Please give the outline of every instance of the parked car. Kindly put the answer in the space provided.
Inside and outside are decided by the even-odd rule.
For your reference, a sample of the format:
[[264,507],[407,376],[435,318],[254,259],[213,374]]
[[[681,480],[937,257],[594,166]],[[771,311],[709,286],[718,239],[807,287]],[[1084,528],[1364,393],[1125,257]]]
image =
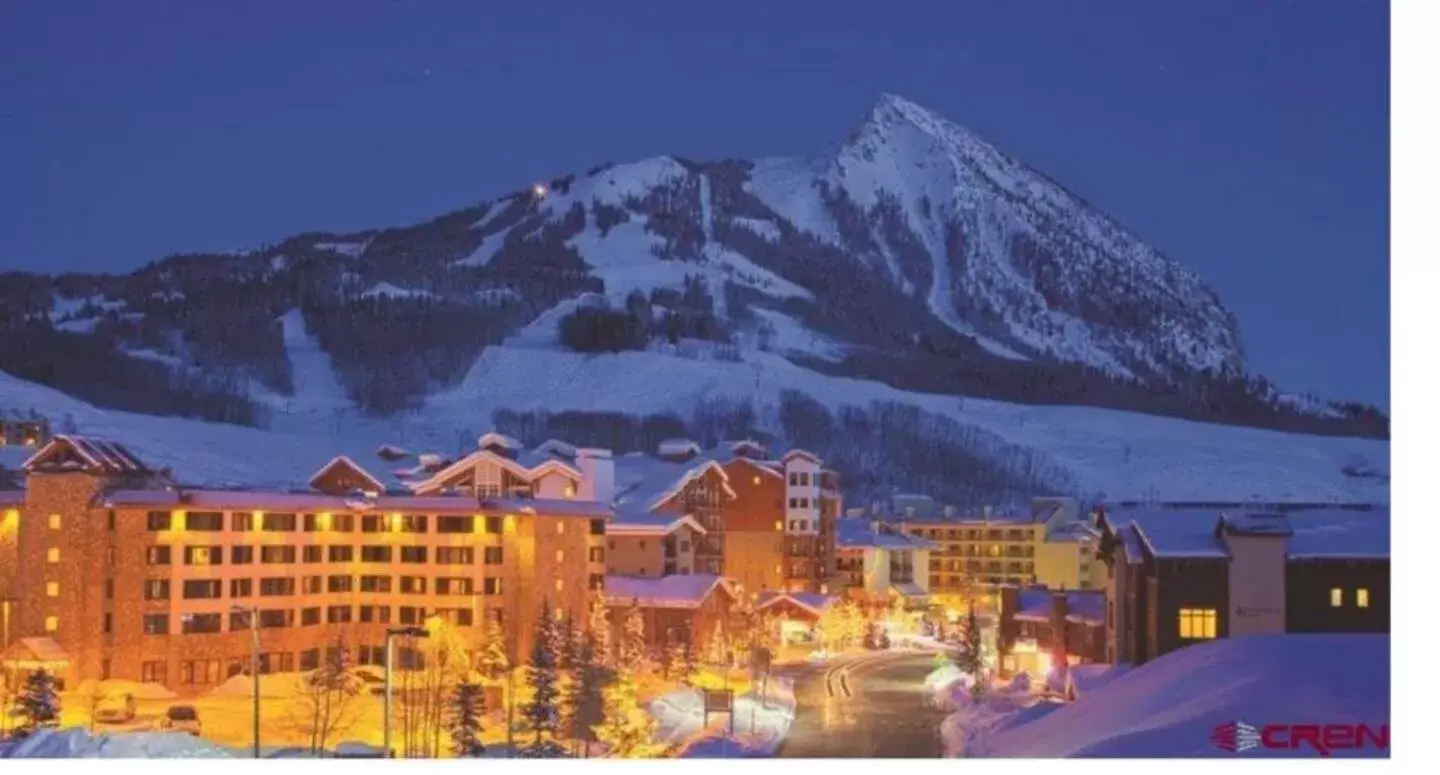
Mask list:
[[136,702],[132,694],[126,693],[108,695],[103,697],[95,708],[94,717],[97,722],[110,724],[127,722],[133,720],[136,714]]
[[176,705],[168,708],[166,714],[160,721],[159,728],[166,731],[185,732],[198,737],[201,733],[201,724],[196,710],[193,706],[183,705]]

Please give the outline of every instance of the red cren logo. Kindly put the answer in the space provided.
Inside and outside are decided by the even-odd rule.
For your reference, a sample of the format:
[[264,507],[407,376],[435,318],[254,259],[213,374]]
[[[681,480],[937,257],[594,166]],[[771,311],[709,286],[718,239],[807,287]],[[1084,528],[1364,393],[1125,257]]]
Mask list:
[[1389,728],[1387,723],[1375,728],[1362,724],[1268,724],[1259,728],[1238,720],[1218,725],[1212,729],[1209,739],[1219,749],[1234,753],[1250,750],[1258,747],[1273,750],[1296,750],[1308,748],[1323,756],[1329,756],[1335,750],[1352,750],[1373,747],[1380,750],[1389,750]]

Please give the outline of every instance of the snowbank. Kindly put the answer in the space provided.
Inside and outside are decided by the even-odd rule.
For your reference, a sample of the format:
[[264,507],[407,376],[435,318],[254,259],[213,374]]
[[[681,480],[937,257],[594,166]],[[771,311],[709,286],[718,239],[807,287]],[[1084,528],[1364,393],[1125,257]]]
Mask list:
[[[276,673],[261,676],[260,695],[262,699],[266,698],[281,699],[290,698],[300,691],[300,673]],[[254,697],[254,680],[252,676],[239,674],[231,677],[208,692],[206,696],[223,698],[228,697]]]
[[111,679],[98,682],[90,679],[77,685],[73,692],[75,696],[90,697],[98,694],[112,697],[128,694],[138,701],[159,701],[176,699],[179,695],[157,683],[143,683],[125,680]]
[[[1250,636],[1190,646],[1133,669],[1083,693],[1077,701],[1036,719],[1013,720],[977,748],[969,749],[970,755],[1017,757],[1156,757],[1234,756],[1212,744],[1209,737],[1214,726],[1238,721],[1253,724],[1280,723],[1365,724],[1377,729],[1390,721],[1389,635],[1324,635]],[[1309,747],[1276,752],[1256,747],[1243,755],[1317,756]],[[1373,749],[1334,751],[1333,756],[1385,756],[1386,752]]]
[[233,758],[225,749],[185,733],[138,733],[90,735],[82,728],[70,728],[63,730],[43,730],[3,751],[4,758]]
[[675,747],[682,758],[740,758],[772,756],[784,740],[794,719],[796,702],[792,681],[782,678],[771,678],[763,705],[752,695],[736,697],[733,730],[730,734],[730,718],[723,714],[712,714],[709,727],[703,727],[703,699],[700,691],[688,688],[676,690],[652,701],[648,709],[657,722],[656,741]]

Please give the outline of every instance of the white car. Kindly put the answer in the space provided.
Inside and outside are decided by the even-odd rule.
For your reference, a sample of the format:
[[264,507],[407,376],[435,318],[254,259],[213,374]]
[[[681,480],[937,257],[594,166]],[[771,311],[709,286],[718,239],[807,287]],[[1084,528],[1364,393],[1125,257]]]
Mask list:
[[114,695],[108,695],[101,699],[94,711],[94,717],[97,722],[110,724],[127,722],[133,720],[136,714],[136,702],[132,694],[126,693]]
[[160,721],[159,728],[166,731],[185,732],[198,737],[201,733],[201,725],[195,707],[186,705],[176,705],[168,708],[166,714]]

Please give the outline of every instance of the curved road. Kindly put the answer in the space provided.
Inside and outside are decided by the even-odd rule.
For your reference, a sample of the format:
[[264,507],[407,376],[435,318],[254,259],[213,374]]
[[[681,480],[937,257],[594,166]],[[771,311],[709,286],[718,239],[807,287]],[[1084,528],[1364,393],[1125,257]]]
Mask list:
[[797,710],[788,737],[776,755],[791,758],[937,758],[943,754],[938,729],[945,714],[930,707],[922,690],[925,677],[934,669],[934,654],[910,652],[860,656],[820,668],[811,668],[795,676]]

